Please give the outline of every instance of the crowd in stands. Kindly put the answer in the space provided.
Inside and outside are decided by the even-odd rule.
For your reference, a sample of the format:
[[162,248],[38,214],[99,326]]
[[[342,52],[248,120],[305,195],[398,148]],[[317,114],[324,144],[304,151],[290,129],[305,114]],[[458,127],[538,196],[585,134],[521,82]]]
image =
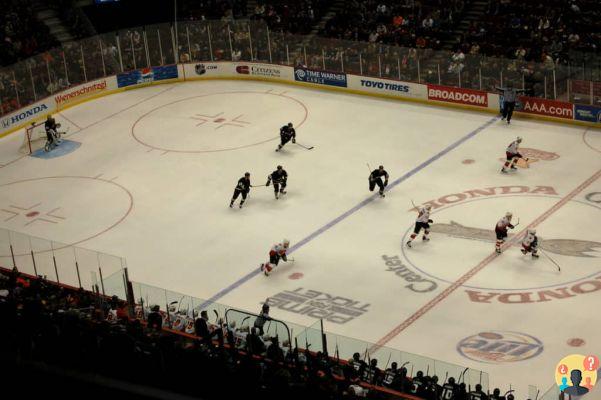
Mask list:
[[[95,374],[148,387],[204,398],[230,398],[234,396],[273,398],[333,399],[337,398],[412,399],[439,400],[446,389],[454,395],[444,399],[463,400],[471,399],[465,384],[450,378],[442,383],[437,376],[427,376],[420,370],[411,378],[404,365],[398,367],[396,363],[382,367],[377,360],[356,353],[347,361],[319,352],[308,352],[292,347],[290,341],[267,336],[263,329],[266,322],[271,320],[268,304],[264,304],[261,311],[253,317],[255,322],[244,328],[225,324],[222,318],[211,323],[205,309],[189,324],[177,325],[177,317],[161,310],[159,306],[145,307],[139,305],[130,319],[128,305],[122,300],[79,289],[61,286],[39,278],[19,274],[16,270],[0,270],[0,320],[4,321],[0,334],[0,363],[13,368],[23,362],[40,362],[52,368]],[[504,397],[497,388],[489,396],[477,385],[472,390],[484,400],[514,400],[512,395]],[[406,398],[402,393],[412,394]]]
[[598,0],[549,0],[545,1],[535,0],[489,0],[484,18],[471,24],[463,40],[463,51],[513,59],[530,60],[547,64],[552,68],[553,64],[564,63],[571,60],[570,53],[576,51],[580,52],[599,53],[601,41],[601,8]]
[[250,18],[266,20],[272,30],[283,30],[291,33],[306,34],[310,32],[315,24],[321,19],[331,2],[331,0],[303,0],[293,1],[271,0],[259,0]]
[[322,34],[326,36],[342,39],[394,45],[406,47],[431,48],[437,49],[441,47],[441,41],[455,26],[460,19],[465,7],[464,0],[452,0],[448,1],[438,0],[403,0],[396,2],[388,2],[380,0],[351,0],[345,4],[344,9],[329,20]]
[[49,33],[48,28],[36,18],[32,4],[30,0],[6,0],[2,2],[2,11],[0,15],[0,65],[5,66],[10,65],[19,60],[24,59],[57,45],[59,44]]

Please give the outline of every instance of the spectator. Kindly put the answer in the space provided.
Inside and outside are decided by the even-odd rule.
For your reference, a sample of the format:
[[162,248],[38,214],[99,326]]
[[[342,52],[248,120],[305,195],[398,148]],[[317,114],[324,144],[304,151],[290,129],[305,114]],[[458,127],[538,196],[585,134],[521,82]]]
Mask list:
[[266,347],[264,343],[259,334],[259,330],[253,326],[248,334],[246,338],[246,349],[250,355],[260,355],[266,352]]
[[271,339],[271,343],[267,349],[266,356],[268,358],[275,362],[279,362],[284,361],[284,353],[281,347],[280,346],[279,340],[277,336],[276,336]]

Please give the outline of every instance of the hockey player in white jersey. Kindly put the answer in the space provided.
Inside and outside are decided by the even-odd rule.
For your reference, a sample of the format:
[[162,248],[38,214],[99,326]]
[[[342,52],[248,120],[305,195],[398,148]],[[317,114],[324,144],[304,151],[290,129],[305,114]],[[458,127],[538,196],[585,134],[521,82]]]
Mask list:
[[515,226],[511,224],[512,216],[512,212],[507,212],[505,216],[497,222],[495,227],[496,239],[496,245],[495,249],[497,253],[501,253],[501,247],[508,235],[507,230],[509,229],[513,229]]
[[538,239],[536,235],[536,230],[532,229],[527,231],[527,233],[522,243],[522,247],[521,251],[524,255],[530,253],[533,258],[539,258],[538,251]]
[[415,223],[414,232],[410,235],[410,239],[406,243],[407,247],[412,247],[412,241],[415,239],[422,229],[424,229],[424,233],[422,237],[423,241],[429,241],[428,235],[429,233],[430,226],[429,224],[434,222],[430,217],[431,205],[428,204],[420,209]]
[[514,166],[520,158],[523,158],[519,151],[519,146],[522,141],[522,137],[517,137],[516,140],[509,144],[506,150],[506,161],[504,165],[501,170],[502,173],[507,173],[507,168],[514,170],[518,169]]
[[286,254],[290,244],[289,239],[285,239],[280,243],[273,245],[269,253],[269,262],[261,264],[260,269],[267,277],[271,272],[278,264],[281,258],[286,262],[288,261],[287,254]]

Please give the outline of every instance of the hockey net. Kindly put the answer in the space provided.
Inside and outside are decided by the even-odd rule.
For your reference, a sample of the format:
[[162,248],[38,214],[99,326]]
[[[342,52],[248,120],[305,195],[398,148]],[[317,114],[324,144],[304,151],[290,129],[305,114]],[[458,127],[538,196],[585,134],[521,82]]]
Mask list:
[[20,152],[24,154],[31,154],[37,150],[44,147],[47,139],[44,122],[37,123],[33,123],[26,127],[23,142],[20,148]]

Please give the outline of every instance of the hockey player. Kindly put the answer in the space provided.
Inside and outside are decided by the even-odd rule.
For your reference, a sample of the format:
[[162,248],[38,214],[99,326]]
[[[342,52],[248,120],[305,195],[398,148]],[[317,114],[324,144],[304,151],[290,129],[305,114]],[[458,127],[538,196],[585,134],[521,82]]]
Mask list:
[[506,237],[508,236],[507,229],[513,229],[514,225],[511,224],[512,214],[511,212],[507,212],[503,218],[497,222],[495,229],[496,237],[496,252],[501,254],[501,247],[504,242]]
[[268,187],[273,180],[274,194],[275,192],[275,198],[278,199],[280,194],[284,195],[286,193],[285,189],[287,185],[287,179],[288,175],[281,165],[278,165],[276,170],[271,173],[268,178],[266,185]]
[[415,223],[414,232],[410,235],[410,240],[406,242],[408,247],[412,247],[412,242],[420,232],[422,228],[424,230],[423,238],[422,236],[423,241],[427,241],[431,240],[428,237],[430,226],[429,224],[434,222],[430,217],[431,205],[428,204],[420,209],[418,216]]
[[[379,187],[379,193],[381,197],[385,197],[384,193],[384,189],[388,184],[389,175],[381,164],[379,167],[371,172],[369,176],[369,191],[373,191],[376,185]],[[382,175],[386,179],[382,183]]]
[[251,185],[250,178],[250,173],[246,172],[244,176],[239,179],[234,191],[229,207],[232,208],[236,199],[241,195],[242,197],[241,202],[240,200],[239,208],[242,208],[245,201],[250,190]]
[[280,134],[281,142],[276,150],[276,152],[282,149],[284,145],[290,141],[292,141],[292,143],[296,143],[296,133],[292,123],[290,121],[288,124],[281,127],[280,130]]
[[47,137],[48,147],[49,148],[55,147],[60,143],[60,139],[58,139],[58,135],[57,130],[61,125],[56,123],[55,119],[50,115],[48,115],[44,125]]
[[266,276],[268,276],[272,270],[276,267],[281,259],[287,262],[287,251],[289,247],[290,243],[288,239],[283,239],[282,243],[274,244],[269,253],[269,262],[261,264],[260,270],[263,271]]
[[524,239],[522,243],[522,247],[521,252],[524,254],[531,253],[533,258],[539,258],[538,251],[538,239],[536,235],[536,230],[532,229],[528,230],[527,234]]
[[384,386],[389,388],[393,386],[399,375],[399,371],[397,367],[397,363],[392,361],[391,368],[386,369],[383,376],[381,384]]
[[507,173],[507,168],[509,167],[514,170],[517,169],[515,165],[519,159],[524,157],[519,153],[519,146],[522,141],[522,137],[517,137],[515,141],[514,141],[507,147],[506,151],[506,155],[507,159],[504,165],[501,170],[502,173]]

